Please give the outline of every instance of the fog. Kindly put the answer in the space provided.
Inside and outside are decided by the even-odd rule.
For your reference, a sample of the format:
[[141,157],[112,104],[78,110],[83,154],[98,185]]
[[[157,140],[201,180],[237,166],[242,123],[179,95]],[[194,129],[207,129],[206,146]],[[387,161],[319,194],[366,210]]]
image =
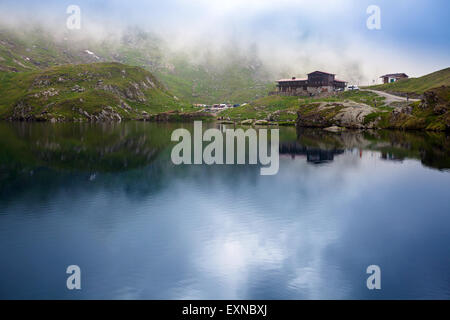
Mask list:
[[[77,45],[104,42],[119,45],[125,34],[147,32],[160,39],[161,52],[167,57],[182,53],[194,64],[204,64],[207,59],[218,64],[226,64],[241,59],[260,65],[270,76],[270,80],[291,76],[304,77],[307,73],[317,70],[335,73],[337,78],[358,84],[371,84],[385,73],[404,72],[411,76],[420,76],[448,66],[449,54],[430,45],[426,47],[418,43],[403,41],[408,34],[399,37],[391,27],[390,20],[384,23],[381,30],[368,30],[366,26],[367,14],[366,9],[369,2],[348,0],[337,1],[331,0],[314,1],[298,0],[271,1],[267,0],[228,1],[186,0],[170,0],[162,2],[137,0],[133,1],[77,1],[81,11],[81,30],[70,30],[66,29],[67,4],[56,1],[45,1],[38,4],[27,1],[17,4],[12,1],[6,0],[0,6],[0,24],[25,34],[38,26],[48,35],[60,41],[68,39]],[[386,1],[382,13],[386,12],[388,18],[405,9],[398,4],[386,8]]]

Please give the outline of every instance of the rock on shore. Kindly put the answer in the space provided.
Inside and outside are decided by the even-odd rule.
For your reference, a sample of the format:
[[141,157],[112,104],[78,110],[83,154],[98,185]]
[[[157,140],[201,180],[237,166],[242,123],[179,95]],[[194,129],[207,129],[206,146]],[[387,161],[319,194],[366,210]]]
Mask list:
[[301,106],[297,113],[297,127],[316,127],[321,128],[336,127],[340,127],[352,129],[391,129],[414,130],[445,131],[450,131],[450,87],[443,86],[425,92],[421,101],[407,102],[398,104],[394,107],[381,107],[375,108],[365,104],[350,101],[338,102],[319,102]]

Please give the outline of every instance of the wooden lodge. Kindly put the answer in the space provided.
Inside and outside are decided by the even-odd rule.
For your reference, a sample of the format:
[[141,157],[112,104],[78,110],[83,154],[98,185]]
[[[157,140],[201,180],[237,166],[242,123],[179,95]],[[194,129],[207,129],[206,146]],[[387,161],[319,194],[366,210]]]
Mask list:
[[300,96],[304,95],[308,96],[325,93],[332,93],[332,92],[344,90],[347,84],[346,81],[339,80],[335,78],[335,74],[319,71],[314,71],[316,72],[309,73],[307,79],[298,79],[294,77],[290,79],[284,79],[278,80],[277,89],[277,94],[288,95]]

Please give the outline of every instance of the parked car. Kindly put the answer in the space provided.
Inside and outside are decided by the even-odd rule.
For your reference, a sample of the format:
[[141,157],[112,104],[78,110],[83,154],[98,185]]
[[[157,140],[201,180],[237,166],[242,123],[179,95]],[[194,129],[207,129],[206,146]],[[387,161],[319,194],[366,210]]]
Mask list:
[[356,85],[351,85],[347,87],[347,91],[348,90],[352,91],[357,90],[355,91],[360,90],[358,86]]

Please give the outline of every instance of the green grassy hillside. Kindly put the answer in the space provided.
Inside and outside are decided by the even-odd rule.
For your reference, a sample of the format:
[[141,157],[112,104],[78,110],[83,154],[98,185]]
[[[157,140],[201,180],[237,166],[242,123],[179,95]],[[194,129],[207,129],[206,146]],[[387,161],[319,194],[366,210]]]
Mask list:
[[228,63],[219,69],[217,66],[193,65],[179,59],[173,62],[173,71],[163,70],[158,70],[155,73],[167,87],[177,95],[193,103],[215,104],[218,103],[242,103],[257,99],[266,96],[268,92],[274,90],[275,83],[261,81],[254,75],[254,71],[244,66],[240,63],[235,64]]
[[262,125],[266,124],[293,125],[300,127],[314,127],[319,128],[336,127],[358,129],[390,129],[413,130],[446,131],[450,130],[450,87],[442,86],[424,92],[424,99],[420,102],[403,102],[389,105],[385,103],[385,98],[369,91],[346,91],[327,98],[314,97],[309,98],[282,96],[270,96],[259,99],[240,107],[226,110],[218,114],[226,122],[231,121],[249,125],[254,124]]
[[46,31],[37,27],[25,31],[11,30],[0,27],[0,71],[15,72],[33,71],[59,65],[101,62],[117,62],[129,65],[141,67],[151,72],[176,96],[188,102],[209,104],[220,103],[243,103],[265,96],[274,86],[273,78],[269,80],[269,74],[254,55],[241,55],[239,49],[231,47],[225,48],[219,52],[212,53],[208,47],[199,47],[194,53],[181,50],[173,51],[166,41],[151,34],[137,30],[129,30],[120,38],[98,41],[76,38],[73,34],[68,34],[64,37],[53,37]]
[[418,78],[411,78],[398,81],[398,82],[380,85],[372,86],[368,87],[371,89],[386,91],[396,93],[408,93],[417,95],[421,95],[426,91],[435,88],[443,86],[450,86],[450,67]]
[[346,91],[331,97],[325,98],[309,98],[286,96],[282,96],[274,95],[261,98],[242,106],[224,111],[219,115],[232,120],[236,120],[240,121],[249,119],[262,120],[266,120],[282,122],[290,121],[292,122],[297,119],[297,112],[301,107],[312,103],[329,102],[340,102],[348,100],[356,102],[363,103],[374,106],[375,100],[378,107],[383,107],[384,98],[370,92],[360,91]]
[[43,70],[15,73],[9,72],[0,72],[0,119],[69,121],[74,120],[114,120],[139,118],[145,115],[177,110],[189,111],[191,107],[181,102],[170,93],[164,87],[150,72],[138,67],[132,67],[116,63],[94,63],[96,64],[66,65],[54,67]]
[[73,47],[73,42],[65,40],[58,41],[52,37],[44,30],[38,28],[24,32],[17,31],[13,32],[6,29],[0,28],[0,71],[13,72],[19,72],[43,69],[56,65],[73,64],[100,62],[98,59],[84,51],[81,47]]

